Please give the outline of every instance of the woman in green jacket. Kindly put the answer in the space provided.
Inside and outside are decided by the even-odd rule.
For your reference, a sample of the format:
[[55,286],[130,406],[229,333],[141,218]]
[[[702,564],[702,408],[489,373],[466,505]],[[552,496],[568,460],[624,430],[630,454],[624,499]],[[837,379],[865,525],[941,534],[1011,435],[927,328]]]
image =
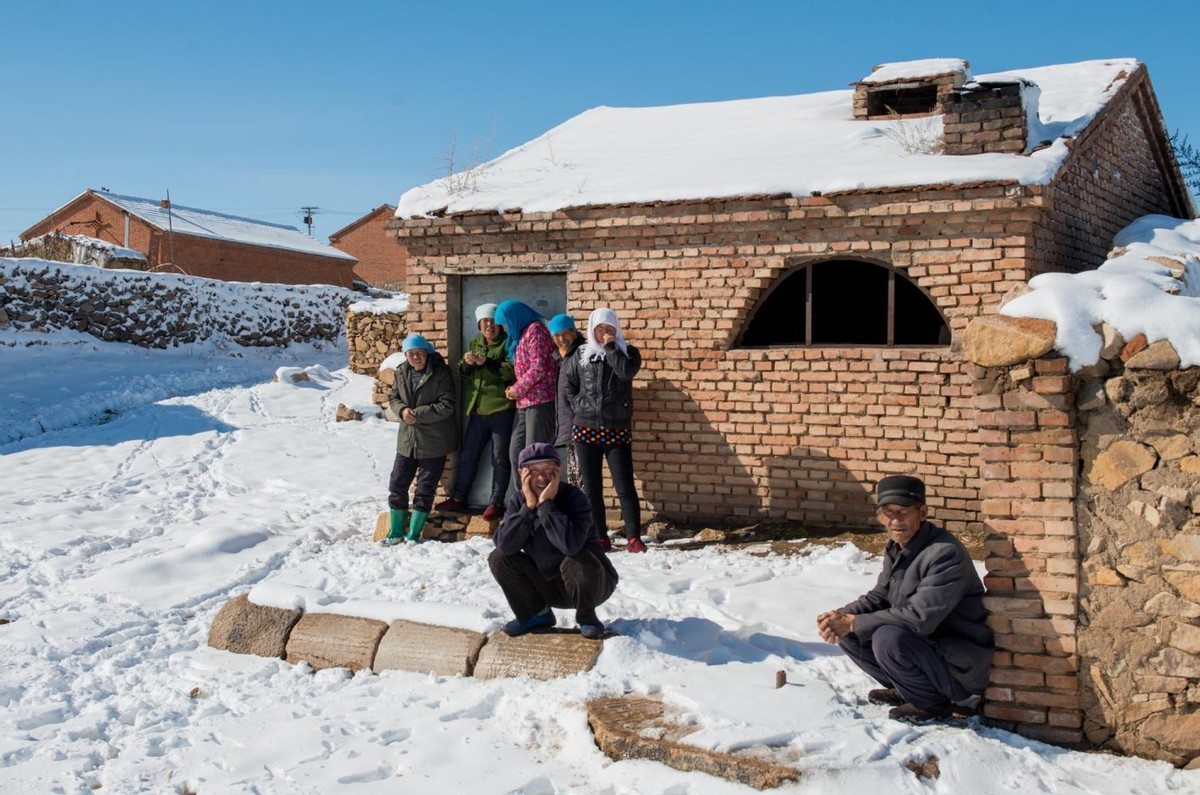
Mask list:
[[[389,406],[399,419],[396,456],[389,482],[390,523],[388,536],[380,542],[386,546],[405,540],[418,541],[429,512],[445,465],[445,456],[457,449],[457,426],[455,414],[455,390],[452,375],[442,356],[420,334],[410,334],[401,344],[406,361],[396,368],[394,380],[389,396]],[[409,514],[409,490],[415,476],[417,482]]]
[[472,339],[459,365],[463,386],[467,421],[458,470],[450,498],[435,506],[438,511],[451,512],[464,511],[483,451],[489,439],[492,443],[492,481],[489,503],[483,513],[483,519],[490,521],[501,518],[504,513],[504,500],[511,472],[509,449],[516,411],[516,403],[505,396],[505,389],[515,381],[515,374],[505,346],[506,334],[495,322],[496,303],[478,306],[475,313],[480,334]]

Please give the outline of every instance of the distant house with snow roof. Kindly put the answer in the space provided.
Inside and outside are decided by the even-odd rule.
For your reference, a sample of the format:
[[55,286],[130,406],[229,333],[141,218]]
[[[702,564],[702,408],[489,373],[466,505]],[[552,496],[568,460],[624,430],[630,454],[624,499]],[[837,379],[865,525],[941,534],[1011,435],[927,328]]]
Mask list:
[[386,225],[394,217],[395,207],[389,204],[383,204],[329,235],[330,244],[355,257],[354,276],[372,286],[400,291],[405,286],[407,253],[387,232]]
[[89,189],[20,234],[24,242],[48,233],[81,234],[144,253],[150,269],[229,281],[295,284],[329,284],[346,287],[352,284],[355,258],[292,227],[160,201]]
[[981,461],[970,367],[960,350],[968,321],[996,311],[1007,292],[1039,273],[1090,270],[1104,262],[1115,233],[1142,214],[1192,217],[1196,211],[1173,156],[1147,70],[1135,59],[1093,61],[973,76],[962,59],[931,59],[879,66],[849,89],[796,96],[648,108],[594,108],[462,176],[435,181],[404,192],[389,230],[408,253],[410,326],[456,357],[479,284],[508,279],[515,298],[551,283],[562,286],[568,307],[581,321],[598,304],[614,307],[646,360],[635,386],[635,468],[649,512],[673,519],[787,519],[818,525],[861,525],[870,522],[870,486],[886,473],[907,472],[926,478],[937,518],[956,530],[980,521],[981,467],[1009,467],[1009,462]]

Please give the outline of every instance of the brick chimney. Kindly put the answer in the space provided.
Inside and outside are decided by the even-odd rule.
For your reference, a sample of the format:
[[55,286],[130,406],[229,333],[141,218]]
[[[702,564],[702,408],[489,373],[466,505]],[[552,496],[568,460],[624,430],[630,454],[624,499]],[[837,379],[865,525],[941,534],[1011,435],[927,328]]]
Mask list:
[[932,116],[940,112],[938,108],[940,98],[961,86],[969,79],[969,63],[961,59],[940,58],[875,65],[870,75],[853,84],[853,117],[860,120],[882,119],[889,120]]
[[1039,90],[1036,84],[1022,78],[1010,78],[968,83],[947,93],[939,99],[943,114],[944,153],[948,155],[969,155],[995,152],[1000,153],[1023,154],[1029,143],[1029,118],[1036,118]]

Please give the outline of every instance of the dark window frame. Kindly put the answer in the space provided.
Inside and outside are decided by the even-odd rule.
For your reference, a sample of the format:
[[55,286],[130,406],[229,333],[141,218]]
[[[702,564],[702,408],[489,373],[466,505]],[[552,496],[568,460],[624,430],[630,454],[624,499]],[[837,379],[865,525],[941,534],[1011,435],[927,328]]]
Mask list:
[[[895,344],[896,288],[897,278],[903,279],[916,289],[937,313],[944,327],[949,331],[950,325],[941,308],[925,288],[888,262],[866,257],[831,256],[799,261],[788,261],[786,268],[756,302],[746,316],[734,341],[733,348],[747,350],[764,350],[786,348],[920,348],[936,349],[951,347],[952,342],[928,344],[907,344],[899,345]],[[813,266],[834,262],[853,262],[875,266],[887,271],[887,343],[812,343],[813,329]],[[744,338],[754,319],[771,298],[777,289],[797,275],[799,271],[804,271],[805,312],[804,327],[804,341],[750,345],[744,344]]]

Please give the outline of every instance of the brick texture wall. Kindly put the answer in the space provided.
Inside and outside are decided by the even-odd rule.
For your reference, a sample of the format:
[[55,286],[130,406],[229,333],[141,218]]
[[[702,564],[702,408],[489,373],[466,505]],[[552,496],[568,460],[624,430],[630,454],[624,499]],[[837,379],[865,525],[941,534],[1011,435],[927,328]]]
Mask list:
[[982,447],[980,461],[981,492],[987,552],[986,601],[998,644],[983,712],[986,717],[1021,733],[1051,742],[1075,744],[1083,739],[1076,635],[1079,615],[1079,555],[1074,502],[1077,490],[1078,437],[1074,425],[1074,391],[1065,358],[1050,358],[1017,368],[977,368],[975,408]]
[[[150,267],[187,275],[232,281],[292,284],[327,284],[349,288],[353,279],[353,262],[287,250],[184,235],[174,235],[173,248],[175,268],[163,265],[172,262],[172,246],[167,234],[134,216],[129,217],[129,242],[125,242],[126,213],[111,204],[93,196],[88,196],[65,212],[53,215],[28,231],[29,238],[56,230],[72,234],[84,234],[141,251],[146,254]],[[98,214],[100,226],[94,226]]]
[[[967,321],[995,309],[1007,291],[1039,272],[1079,262],[1098,267],[1107,248],[1070,259],[1054,241],[1058,223],[1086,229],[1122,224],[1163,204],[1054,183],[1047,187],[998,184],[850,193],[801,198],[788,196],[568,209],[550,213],[494,212],[393,220],[387,227],[409,253],[410,329],[457,356],[446,330],[458,322],[459,277],[518,272],[566,272],[569,311],[583,317],[599,303],[615,308],[646,361],[635,386],[635,467],[648,513],[683,520],[794,519],[819,524],[868,524],[870,484],[884,473],[913,472],[930,482],[937,518],[955,530],[980,519],[979,434],[973,424],[971,377],[958,350]],[[793,269],[813,261],[862,259],[895,268],[917,284],[941,310],[955,339],[949,348],[793,347],[739,351],[735,342],[761,297]],[[1109,143],[1101,133],[1078,146],[1072,169],[1095,148],[1131,178],[1153,185],[1147,160],[1136,142]],[[852,296],[845,297],[844,312],[858,311]]]
[[1120,92],[1124,100],[1112,103],[1108,110],[1076,144],[1068,162],[1046,192],[1048,212],[1036,235],[1033,256],[1035,272],[1092,270],[1106,259],[1116,233],[1136,217],[1156,213],[1184,217],[1189,211],[1171,196],[1161,156],[1155,156],[1157,116],[1144,110],[1153,99],[1142,69],[1142,77],[1130,81]]
[[331,245],[357,258],[359,262],[353,267],[354,276],[373,286],[395,290],[404,289],[407,273],[407,251],[397,243],[395,236],[388,235],[386,226],[393,216],[394,208],[385,205],[369,214],[366,219],[340,232],[330,236]]

